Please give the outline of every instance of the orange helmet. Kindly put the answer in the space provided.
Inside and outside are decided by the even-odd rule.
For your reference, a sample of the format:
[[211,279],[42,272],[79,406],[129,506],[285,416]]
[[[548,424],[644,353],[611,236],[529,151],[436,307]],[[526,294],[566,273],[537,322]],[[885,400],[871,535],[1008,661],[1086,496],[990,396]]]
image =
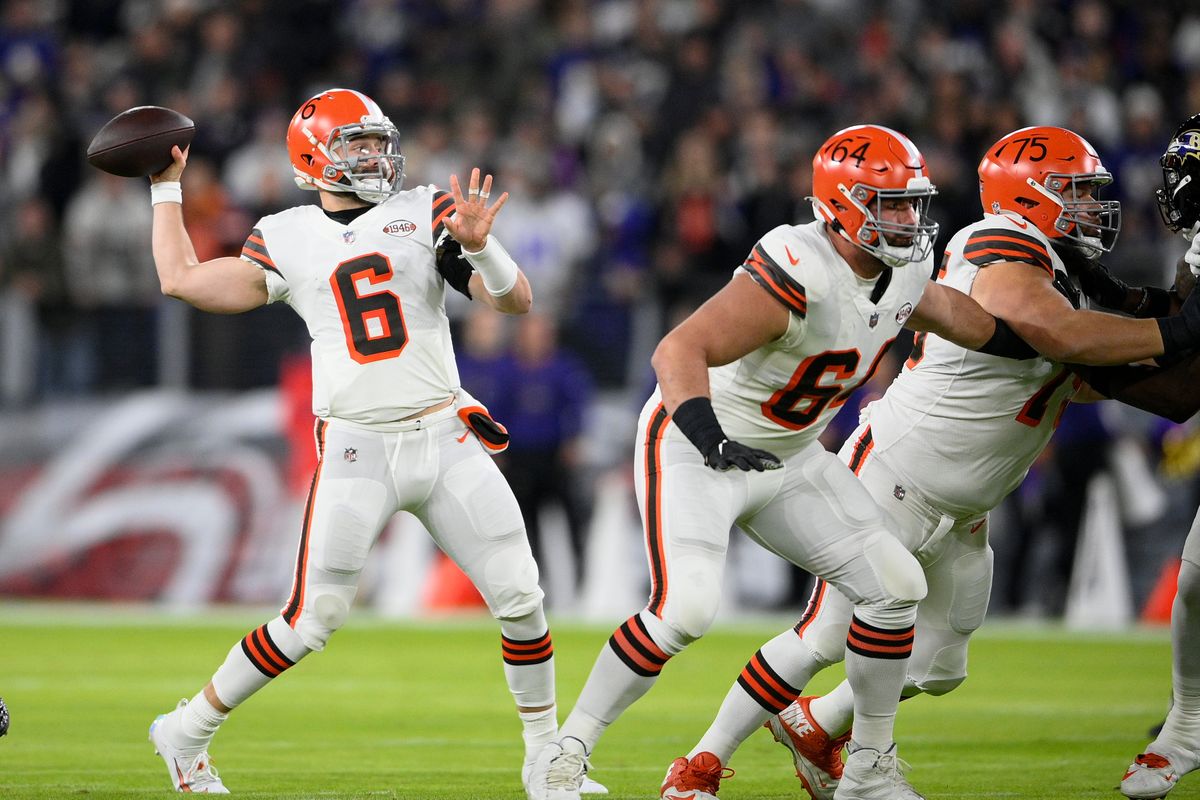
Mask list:
[[1091,258],[1111,250],[1120,228],[1120,201],[1101,201],[1096,198],[1100,187],[1112,182],[1112,176],[1103,165],[1095,150],[1085,139],[1071,131],[1059,127],[1037,126],[1020,129],[1003,137],[988,149],[978,167],[981,199],[985,213],[1009,212],[1026,219],[1051,239],[1075,246]]
[[[929,200],[937,192],[927,175],[924,158],[907,136],[878,125],[860,125],[844,129],[833,135],[818,149],[813,161],[813,212],[850,242],[867,251],[891,267],[923,261],[930,256],[940,226],[927,218]],[[910,224],[884,219],[884,200],[910,198],[915,211],[915,221]]]
[[[404,175],[404,157],[400,152],[398,131],[373,100],[360,92],[344,89],[331,89],[319,93],[306,101],[295,113],[288,127],[287,144],[297,183],[301,188],[353,193],[369,203],[379,203],[400,191]],[[375,139],[377,146],[373,148],[361,143],[366,139]]]

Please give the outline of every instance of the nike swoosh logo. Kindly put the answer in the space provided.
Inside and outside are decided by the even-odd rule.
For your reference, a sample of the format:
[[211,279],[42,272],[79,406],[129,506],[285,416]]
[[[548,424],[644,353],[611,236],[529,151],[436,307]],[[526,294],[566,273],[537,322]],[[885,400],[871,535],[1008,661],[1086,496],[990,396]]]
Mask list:
[[785,245],[785,251],[789,260],[790,264],[794,266],[798,264],[799,259],[793,256],[790,250],[790,248]]
[[969,532],[973,534],[981,528],[986,521],[986,519],[981,519],[970,528]]

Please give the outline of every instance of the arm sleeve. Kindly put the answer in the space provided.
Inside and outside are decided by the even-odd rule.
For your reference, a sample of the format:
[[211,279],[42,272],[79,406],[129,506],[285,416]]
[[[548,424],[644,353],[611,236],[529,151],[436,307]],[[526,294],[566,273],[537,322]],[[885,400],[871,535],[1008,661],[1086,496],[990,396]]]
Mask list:
[[472,297],[469,287],[469,280],[474,271],[471,265],[462,254],[461,244],[450,236],[443,228],[442,234],[435,247],[435,261],[438,272],[450,286],[468,298]]

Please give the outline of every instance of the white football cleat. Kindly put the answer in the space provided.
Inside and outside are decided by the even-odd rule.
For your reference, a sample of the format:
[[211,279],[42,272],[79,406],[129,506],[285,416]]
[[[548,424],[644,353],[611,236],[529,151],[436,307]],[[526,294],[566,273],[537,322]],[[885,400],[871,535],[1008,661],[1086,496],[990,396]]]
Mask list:
[[590,765],[583,742],[574,737],[566,736],[561,739],[547,744],[537,755],[525,781],[525,789],[529,800],[580,800],[581,789]]
[[166,739],[163,725],[169,718],[180,714],[188,701],[184,697],[173,711],[156,717],[149,727],[149,740],[154,744],[155,752],[163,758],[177,792],[228,794],[229,792],[223,784],[212,764],[207,751],[193,752],[184,751],[172,746]]
[[609,793],[608,788],[589,777],[585,774],[579,791],[581,795],[605,795]]
[[916,792],[902,774],[909,767],[896,756],[895,743],[885,753],[869,748],[857,748],[853,743],[846,759],[843,774],[834,795],[835,800],[927,800]]
[[1132,800],[1161,800],[1175,787],[1182,775],[1192,770],[1184,767],[1186,759],[1182,753],[1148,751],[1137,756],[1124,775],[1119,788],[1123,795]]

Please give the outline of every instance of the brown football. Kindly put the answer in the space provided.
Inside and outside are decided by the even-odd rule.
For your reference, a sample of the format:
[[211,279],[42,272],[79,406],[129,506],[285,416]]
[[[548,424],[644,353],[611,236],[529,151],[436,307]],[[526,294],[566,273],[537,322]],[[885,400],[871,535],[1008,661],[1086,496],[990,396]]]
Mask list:
[[190,144],[195,132],[195,125],[191,119],[171,109],[157,106],[139,106],[122,112],[105,124],[96,134],[87,149],[87,161],[95,167],[111,174],[127,177],[147,176],[164,170],[172,161],[171,151],[174,144],[184,149]]

